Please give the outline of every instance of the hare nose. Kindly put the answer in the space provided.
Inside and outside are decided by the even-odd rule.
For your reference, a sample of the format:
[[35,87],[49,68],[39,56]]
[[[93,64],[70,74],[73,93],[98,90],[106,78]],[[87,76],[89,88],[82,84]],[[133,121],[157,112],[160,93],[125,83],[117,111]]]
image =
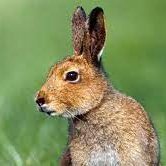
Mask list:
[[36,102],[39,106],[43,106],[41,105],[45,104],[45,100],[42,96],[40,99],[39,97],[36,101]]

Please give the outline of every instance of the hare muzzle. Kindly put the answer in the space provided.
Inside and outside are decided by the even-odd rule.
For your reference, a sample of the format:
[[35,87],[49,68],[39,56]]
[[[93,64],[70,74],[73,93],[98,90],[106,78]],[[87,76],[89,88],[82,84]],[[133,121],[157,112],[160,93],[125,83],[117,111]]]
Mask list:
[[57,113],[53,111],[49,106],[48,101],[46,95],[44,91],[39,91],[36,96],[35,101],[38,107],[39,111],[47,114],[48,115],[49,115],[53,116]]

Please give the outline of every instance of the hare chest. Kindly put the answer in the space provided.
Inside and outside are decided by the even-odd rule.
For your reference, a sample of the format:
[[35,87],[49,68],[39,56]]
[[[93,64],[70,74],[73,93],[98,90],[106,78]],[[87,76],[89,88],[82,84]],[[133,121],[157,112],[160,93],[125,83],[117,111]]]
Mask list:
[[75,166],[81,165],[90,166],[118,166],[119,164],[119,158],[117,153],[116,150],[113,149],[112,146],[106,146],[102,147],[98,147],[92,148],[92,150],[90,151],[82,150],[76,154],[80,154],[77,157],[75,156],[72,161],[72,164]]
[[115,150],[110,146],[106,146],[106,147],[101,149],[95,150],[94,150],[90,153],[88,165],[91,166],[89,165],[98,166],[118,166],[119,164],[119,158],[117,153],[116,150]]

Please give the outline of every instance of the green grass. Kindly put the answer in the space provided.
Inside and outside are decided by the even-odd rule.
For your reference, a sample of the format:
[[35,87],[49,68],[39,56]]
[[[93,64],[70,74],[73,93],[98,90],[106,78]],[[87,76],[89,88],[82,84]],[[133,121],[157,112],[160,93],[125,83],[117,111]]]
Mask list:
[[50,118],[38,112],[33,99],[36,91],[40,88],[46,76],[51,65],[65,56],[72,54],[71,39],[71,16],[74,10],[77,5],[82,5],[88,12],[96,6],[101,6],[105,10],[107,29],[107,41],[103,57],[107,72],[109,73],[114,86],[123,92],[135,98],[142,103],[151,117],[158,132],[160,138],[161,148],[161,154],[163,165],[166,165],[166,138],[166,87],[165,89],[166,78],[165,74],[166,68],[166,9],[166,0],[161,0],[155,1],[147,0],[131,1],[133,0],[120,1],[116,0],[106,1],[73,1],[47,0],[1,0],[0,3],[0,98],[0,165],[20,166],[25,165],[35,166],[44,165],[58,165],[58,159],[66,143],[67,137],[67,124],[66,120],[59,118]]

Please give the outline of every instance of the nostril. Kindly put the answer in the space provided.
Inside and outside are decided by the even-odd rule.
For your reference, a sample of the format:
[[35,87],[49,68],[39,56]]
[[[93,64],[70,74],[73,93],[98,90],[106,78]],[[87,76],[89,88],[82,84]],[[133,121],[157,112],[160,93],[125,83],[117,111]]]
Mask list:
[[45,99],[43,98],[38,98],[36,101],[36,102],[39,106],[43,106],[41,105],[45,104]]

